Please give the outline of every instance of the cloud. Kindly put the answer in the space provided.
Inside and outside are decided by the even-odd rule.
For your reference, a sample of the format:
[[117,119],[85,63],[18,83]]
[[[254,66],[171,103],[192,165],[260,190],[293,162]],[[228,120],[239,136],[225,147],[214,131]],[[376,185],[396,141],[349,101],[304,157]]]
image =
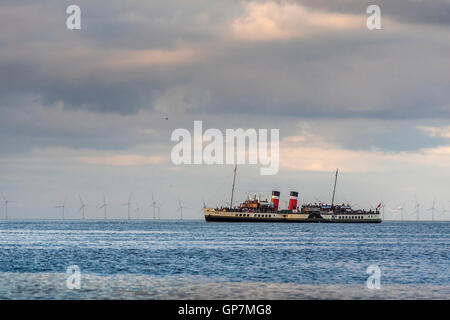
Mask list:
[[380,6],[382,11],[382,15],[398,21],[398,22],[412,24],[449,25],[450,21],[450,2],[446,0],[423,1],[399,0],[394,1],[388,0],[379,0],[375,2],[371,0],[292,0],[305,6],[316,9],[334,12],[359,14],[364,13],[366,8],[370,5],[376,4]]
[[187,48],[180,48],[182,49],[168,50],[163,50],[159,49],[153,50],[152,49],[146,50],[117,50],[112,52],[108,52],[100,64],[101,67],[111,69],[130,69],[142,67],[157,66],[162,67],[190,63],[200,58],[195,50]]
[[[386,19],[396,21],[396,27],[370,32],[365,27],[366,7],[353,1],[338,2],[338,6],[328,1],[309,2],[275,1],[230,2],[197,0],[192,2],[137,1],[126,7],[113,0],[105,6],[89,1],[80,2],[83,14],[83,29],[78,32],[65,29],[64,4],[49,0],[43,4],[30,1],[2,2],[0,13],[0,109],[11,103],[19,104],[23,97],[39,96],[47,106],[63,102],[66,109],[82,109],[100,113],[135,114],[142,110],[188,109],[199,114],[241,114],[270,113],[276,109],[278,114],[300,117],[311,117],[404,119],[445,117],[449,115],[449,71],[450,33],[448,29],[430,25],[403,24],[400,29],[394,15],[383,18],[383,26],[387,26]],[[15,30],[13,38],[10,32],[11,28]],[[412,11],[407,5],[404,11]]]
[[103,156],[96,156],[80,157],[79,159],[82,163],[99,165],[118,166],[139,166],[159,164],[163,163],[167,161],[167,157],[159,156],[151,156],[145,157],[140,155],[132,154],[123,154],[125,155]]
[[335,31],[357,29],[364,25],[364,18],[360,15],[345,14],[315,11],[301,5],[289,2],[278,2],[270,1],[261,3],[257,2],[250,2],[245,5],[245,12],[242,16],[235,19],[232,23],[232,33],[236,38],[244,40],[257,41],[286,40],[294,38],[302,38]]
[[432,137],[450,138],[450,126],[439,127],[423,126],[418,126],[418,129],[421,130],[426,133]]
[[280,143],[280,164],[282,168],[297,171],[315,171],[332,172],[337,167],[347,172],[361,172],[365,173],[374,172],[389,172],[398,170],[402,170],[406,167],[416,168],[433,168],[450,169],[450,146],[439,146],[431,148],[423,148],[418,150],[407,152],[404,151],[396,152],[381,150],[375,148],[371,150],[352,150],[339,147],[330,143],[319,136],[309,133],[305,128],[300,135],[286,137]]

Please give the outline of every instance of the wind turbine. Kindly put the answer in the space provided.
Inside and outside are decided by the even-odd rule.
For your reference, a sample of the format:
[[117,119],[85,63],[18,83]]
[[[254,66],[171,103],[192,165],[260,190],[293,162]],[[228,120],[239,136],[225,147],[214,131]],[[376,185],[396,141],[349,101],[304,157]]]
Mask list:
[[414,211],[416,215],[416,221],[419,221],[420,219],[420,203],[419,203],[417,198],[415,194],[414,199],[415,197],[415,207],[414,205],[415,211]]
[[156,210],[158,209],[159,212],[160,206],[158,206],[162,204],[159,204],[155,201],[153,191],[152,193],[152,201],[150,205],[149,204],[149,208],[153,208],[153,219],[156,219]]
[[99,211],[100,209],[104,209],[104,218],[106,221],[107,217],[107,208],[108,204],[106,202],[106,198],[104,194],[103,196],[103,200],[104,200],[102,205],[99,207]]
[[134,211],[135,212],[137,212],[137,219],[140,219],[140,213],[139,215],[140,209],[138,202],[136,202],[136,207]]
[[[447,215],[446,214],[444,219],[446,220],[447,219]],[[449,202],[450,204],[450,201],[448,201]],[[447,212],[447,211],[446,210],[446,212]]]
[[405,200],[401,206],[396,209],[399,210],[401,215],[401,221],[405,220],[404,219],[404,215],[403,214],[406,202]]
[[447,212],[444,201],[442,201],[442,209],[441,213],[442,211],[441,217],[444,222],[446,219],[446,212]]
[[127,206],[128,208],[128,220],[132,219],[131,218],[130,214],[131,200],[132,194],[130,193],[128,202],[123,204],[123,206]]
[[68,199],[65,199],[62,205],[55,206],[54,208],[62,208],[62,219],[65,220],[65,210],[66,200]]
[[86,205],[83,201],[80,195],[79,197],[79,201],[80,199],[81,206],[78,211],[77,213],[81,211],[82,211],[82,219],[85,219],[85,209]]
[[188,208],[183,206],[181,203],[180,199],[178,198],[179,207],[176,211],[176,212],[180,211],[180,216],[182,221],[183,219],[183,209],[190,209]]
[[432,215],[432,221],[434,221],[434,212],[436,211],[435,204],[436,200],[437,199],[433,198],[433,203],[432,207],[427,210],[430,211],[431,211]]
[[158,208],[157,213],[157,219],[160,220],[160,212],[161,208],[164,204],[164,202],[162,203],[158,203],[157,210]]
[[[445,205],[443,204],[444,211],[443,215],[443,219],[447,221],[447,214],[445,214],[449,211],[445,210]],[[449,202],[450,204],[450,201],[448,201]]]
[[2,208],[3,206],[5,209],[5,220],[8,220],[8,203],[14,202],[9,200],[3,195],[3,192],[1,195],[4,201],[3,204]]

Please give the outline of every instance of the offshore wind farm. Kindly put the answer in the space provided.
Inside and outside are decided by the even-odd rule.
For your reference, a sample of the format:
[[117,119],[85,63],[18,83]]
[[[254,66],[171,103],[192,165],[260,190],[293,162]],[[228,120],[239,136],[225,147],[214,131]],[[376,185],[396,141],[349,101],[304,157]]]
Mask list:
[[[1,220],[21,219],[37,219],[74,220],[125,219],[129,220],[136,219],[158,220],[163,219],[183,219],[183,210],[191,212],[188,217],[184,216],[184,219],[203,219],[203,208],[206,207],[205,197],[196,200],[203,205],[199,207],[199,211],[183,205],[180,197],[173,197],[157,203],[153,192],[150,197],[145,197],[139,200],[132,199],[132,192],[129,197],[122,202],[110,203],[106,201],[106,194],[96,202],[85,203],[81,196],[71,198],[67,197],[60,203],[53,206],[49,206],[49,212],[53,211],[56,213],[43,216],[28,215],[24,218],[23,215],[15,215],[20,211],[20,202],[9,200],[1,193]],[[382,202],[379,209],[384,221],[450,221],[450,200],[434,198],[423,205],[419,201],[416,195],[412,195],[409,200],[390,204]],[[315,198],[304,202],[316,205],[321,205],[327,203],[316,197]],[[172,201],[177,206],[172,209],[167,209],[167,213],[164,217],[164,204]],[[367,201],[367,206],[372,210],[376,209],[372,202]],[[115,209],[115,216],[108,216],[108,210]],[[249,197],[247,192],[246,198],[238,197],[238,201],[245,201]],[[270,198],[269,194],[266,195],[256,194],[254,196]],[[147,203],[149,204],[143,208],[139,208],[139,203]],[[287,200],[280,199],[281,201],[287,207]],[[344,200],[336,203],[341,203],[352,204]],[[68,204],[68,200],[72,200],[70,207]],[[222,204],[226,205],[226,201]],[[280,209],[284,208],[280,205]]]

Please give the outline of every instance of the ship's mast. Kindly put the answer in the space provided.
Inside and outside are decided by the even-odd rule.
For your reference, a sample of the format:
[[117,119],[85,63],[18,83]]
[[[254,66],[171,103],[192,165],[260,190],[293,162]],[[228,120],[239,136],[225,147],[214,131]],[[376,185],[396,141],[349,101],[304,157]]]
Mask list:
[[233,202],[234,193],[235,185],[236,173],[237,169],[237,165],[236,163],[234,170],[234,175],[232,189],[231,198],[230,205],[230,209],[232,208]]
[[335,175],[335,179],[333,191],[332,202],[331,207],[332,205],[332,209],[334,207],[334,203],[335,195],[337,180],[338,174],[338,170],[337,168]]

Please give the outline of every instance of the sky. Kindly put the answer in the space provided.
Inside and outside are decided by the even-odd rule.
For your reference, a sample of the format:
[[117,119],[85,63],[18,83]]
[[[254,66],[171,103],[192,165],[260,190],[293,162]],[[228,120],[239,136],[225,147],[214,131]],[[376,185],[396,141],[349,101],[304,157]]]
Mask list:
[[[298,191],[301,202],[330,202],[335,169],[340,168],[336,197],[338,201],[369,209],[382,201],[386,204],[385,219],[399,219],[399,206],[405,205],[405,216],[415,220],[414,207],[418,202],[421,219],[430,219],[434,199],[437,219],[450,219],[450,130],[450,0],[400,0],[394,1],[328,0],[285,1],[201,0],[104,1],[4,0],[0,4],[0,191],[9,200],[8,213],[11,219],[60,218],[61,210],[54,207],[66,201],[66,218],[80,218],[80,196],[87,205],[87,218],[102,218],[103,212],[99,209],[105,195],[110,218],[127,218],[126,203],[131,192],[133,217],[150,218],[152,197],[161,204],[161,218],[178,218],[178,198],[186,208],[183,212],[184,218],[202,219],[202,200],[209,206],[219,206],[229,201],[233,176],[233,165],[174,165],[169,157],[172,149],[171,133],[178,128],[193,130],[194,120],[201,120],[205,128],[275,128],[280,130],[280,170],[276,176],[260,176],[258,164],[238,166],[235,200],[241,201],[252,192],[268,197],[273,189],[281,191],[281,200],[288,200],[289,191]],[[81,7],[81,30],[68,30],[66,9],[71,3]],[[381,7],[381,30],[368,30],[366,9],[371,3]]]

